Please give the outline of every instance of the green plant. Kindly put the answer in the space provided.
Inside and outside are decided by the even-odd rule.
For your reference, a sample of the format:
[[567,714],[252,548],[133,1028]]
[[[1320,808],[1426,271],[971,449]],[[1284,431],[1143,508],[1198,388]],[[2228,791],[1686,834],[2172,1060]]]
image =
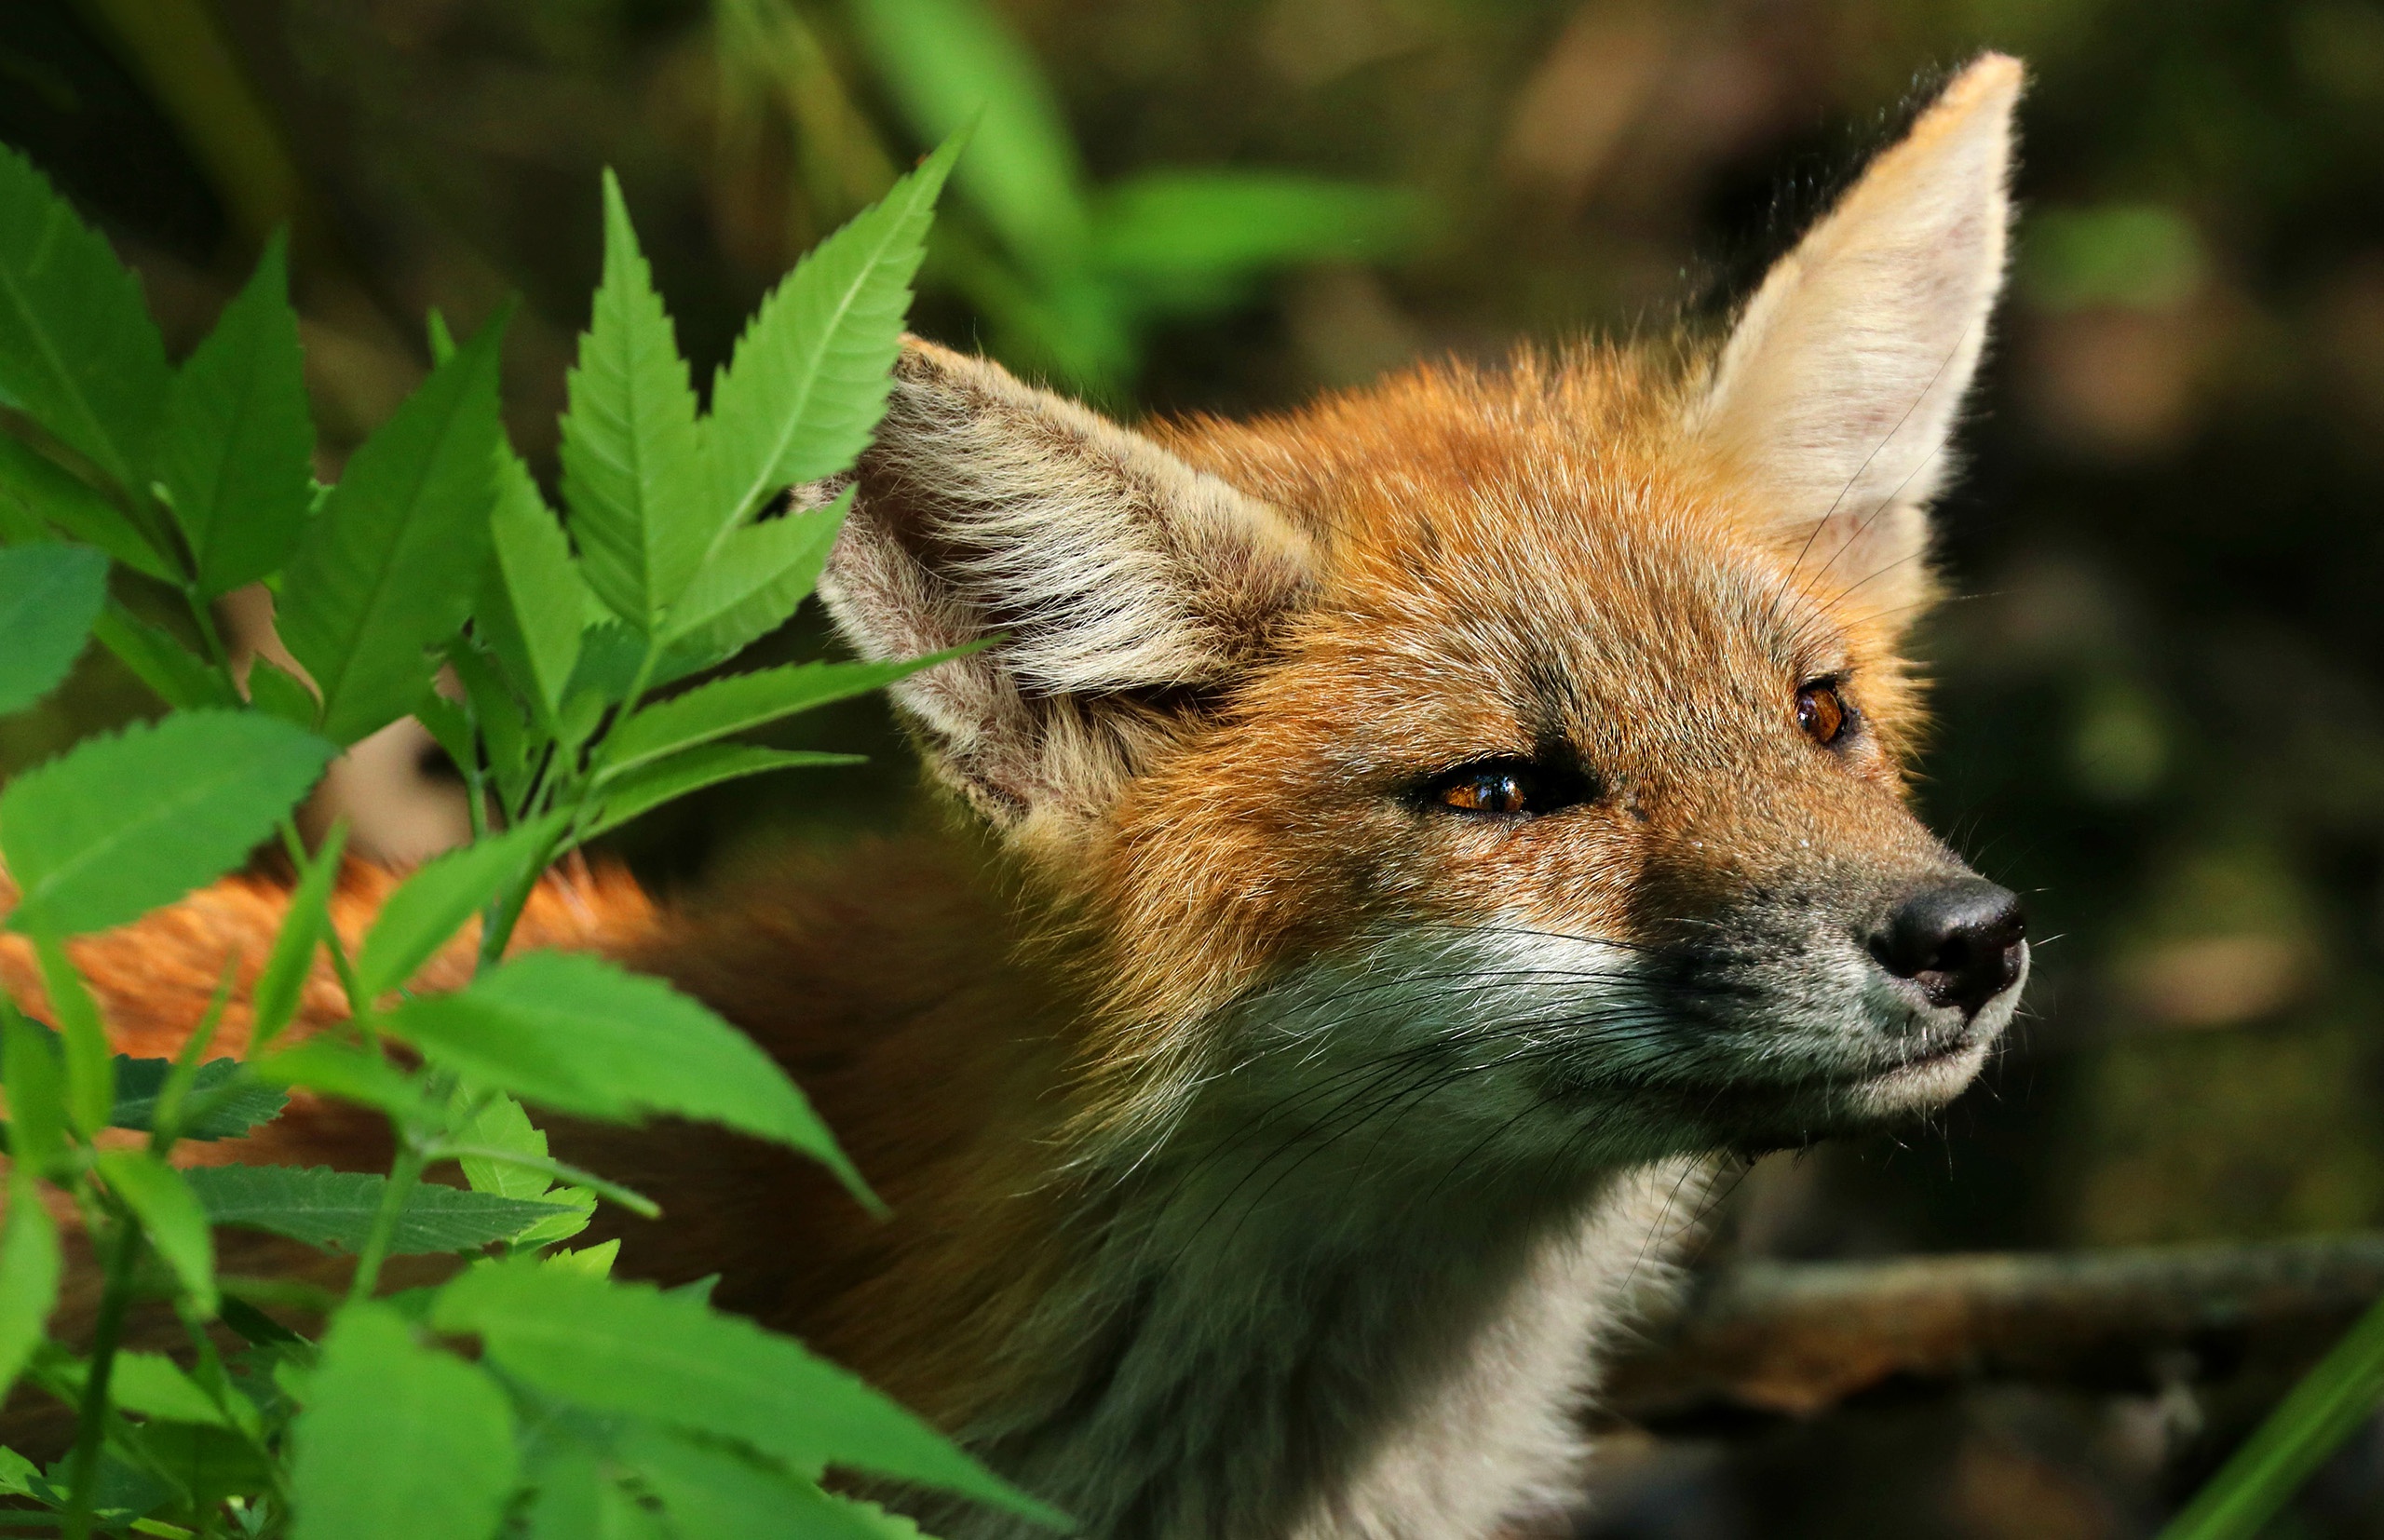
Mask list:
[[[17,890],[5,922],[35,954],[54,1025],[0,997],[0,1063],[11,1166],[0,1255],[0,1387],[22,1382],[75,1410],[74,1447],[48,1468],[0,1451],[1,1525],[59,1533],[483,1540],[494,1535],[907,1535],[910,1526],[820,1485],[825,1469],[938,1488],[1058,1522],[908,1413],[792,1341],[711,1308],[704,1291],[612,1281],[613,1246],[566,1250],[602,1200],[653,1212],[638,1194],[553,1160],[523,1104],[620,1122],[662,1113],[719,1123],[808,1154],[875,1204],[801,1093],[751,1042],[694,1000],[589,955],[503,955],[513,924],[549,863],[599,831],[703,784],[825,759],[736,744],[735,734],[934,663],[805,663],[729,674],[656,698],[785,620],[814,585],[845,505],[779,513],[776,493],[847,469],[875,427],[934,202],[958,149],[950,142],[802,263],[760,307],[701,413],[616,186],[605,182],[605,263],[562,422],[565,532],[498,426],[496,369],[502,318],[457,346],[433,317],[434,372],[325,488],[311,480],[312,433],[278,243],[194,354],[171,366],[129,274],[20,156],[0,152],[0,711],[39,699],[94,636],[169,703],[162,719],[84,742],[0,790],[0,850]],[[298,876],[269,957],[231,958],[206,1020],[172,1061],[117,1057],[67,943],[178,899],[278,835]],[[342,841],[305,849],[291,810],[342,747],[408,713],[434,732],[468,780],[477,838],[405,879],[352,948],[328,918]],[[276,1116],[294,1086],[386,1113],[398,1151],[386,1174],[238,1166],[178,1169],[179,1144],[237,1136]],[[344,1292],[217,1273],[214,1228],[269,1230],[356,1258]],[[214,631],[211,602],[250,581],[266,583],[304,680],[258,659],[243,678]],[[45,1190],[76,1212],[104,1277],[88,1342],[51,1337],[63,1251]],[[314,1034],[285,1035],[319,954],[345,988],[348,1019]],[[454,993],[415,997],[407,981],[478,924],[476,974]],[[208,1057],[242,965],[259,965],[244,1057]],[[389,1257],[444,1252],[469,1262],[441,1287],[385,1290]],[[189,1344],[171,1357],[122,1345],[131,1312],[163,1302]],[[125,596],[170,599],[187,624],[146,620]],[[312,1335],[264,1313],[261,1303],[297,1306]]]
[[2160,1540],[2254,1540],[2327,1457],[2366,1422],[2384,1399],[2384,1300],[2375,1304],[2285,1398],[2162,1532]]
[[[1043,71],[1022,42],[982,0],[850,0],[848,14],[872,66],[911,128],[931,143],[972,125],[970,159],[955,175],[968,215],[939,223],[927,277],[961,293],[991,324],[990,349],[1019,367],[1047,372],[1093,395],[1118,395],[1133,384],[1149,328],[1160,321],[1210,315],[1240,302],[1264,274],[1310,263],[1377,261],[1412,249],[1427,225],[1425,201],[1412,191],[1291,172],[1217,169],[1142,172],[1104,187],[1093,184]],[[752,98],[777,96],[794,121],[800,162],[815,198],[838,198],[888,159],[832,70],[817,33],[792,0],[714,0],[713,12],[737,130],[749,133]]]

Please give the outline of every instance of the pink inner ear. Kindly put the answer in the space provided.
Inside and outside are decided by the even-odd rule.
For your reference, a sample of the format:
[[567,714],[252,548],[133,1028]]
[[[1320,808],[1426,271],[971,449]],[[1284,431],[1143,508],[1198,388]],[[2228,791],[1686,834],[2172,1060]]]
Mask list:
[[1854,569],[1857,582],[1901,565],[1917,567],[1925,550],[1926,523],[1895,512],[1926,506],[1954,464],[1950,447],[2003,280],[2012,116],[2023,79],[2017,61],[1989,54],[1960,74],[1901,142],[1887,150],[1758,290],[1716,362],[1714,385],[1690,422],[1746,491],[1755,518],[1823,562]]

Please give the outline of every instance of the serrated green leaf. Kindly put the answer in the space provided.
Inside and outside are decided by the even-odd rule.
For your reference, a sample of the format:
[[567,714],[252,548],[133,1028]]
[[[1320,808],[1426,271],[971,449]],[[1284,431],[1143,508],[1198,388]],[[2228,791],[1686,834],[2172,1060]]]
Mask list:
[[[280,1114],[288,1098],[278,1087],[250,1082],[226,1090],[244,1074],[240,1061],[221,1058],[198,1065],[182,1105],[180,1138],[207,1141],[238,1137]],[[150,1132],[159,1095],[174,1066],[171,1060],[114,1057],[115,1101],[107,1118],[110,1127]]]
[[313,440],[296,316],[288,303],[284,237],[274,236],[249,283],[225,307],[214,329],[180,368],[168,393],[156,456],[156,471],[194,559],[202,595],[216,596],[279,569],[298,539],[311,501]]
[[321,1362],[312,1376],[307,1404],[291,1426],[293,1540],[490,1540],[496,1531],[520,1474],[512,1414],[505,1393],[485,1371],[453,1356],[423,1347],[402,1317],[386,1305],[367,1302],[342,1309],[324,1340]]
[[5,1083],[8,1100],[8,1151],[20,1170],[47,1174],[59,1170],[67,1150],[66,1132],[69,1121],[64,1070],[57,1035],[26,1018],[14,1005],[0,999],[0,1083]]
[[16,711],[37,701],[62,682],[88,642],[91,627],[106,600],[107,556],[98,550],[83,546],[39,544],[0,549],[0,715]]
[[344,820],[335,824],[322,846],[314,854],[291,895],[273,945],[251,994],[251,1057],[261,1056],[297,1014],[319,946],[331,930],[329,902],[340,873],[347,831]]
[[404,984],[492,899],[522,880],[560,828],[563,815],[556,813],[436,858],[405,880],[386,900],[356,956],[353,972],[363,997],[372,1000]]
[[715,680],[642,710],[614,731],[606,742],[606,771],[614,776],[713,739],[752,729],[818,706],[867,693],[957,655],[947,653],[915,660],[787,665]]
[[183,709],[237,706],[239,698],[223,674],[193,654],[167,631],[142,619],[115,601],[110,599],[94,624],[92,635],[168,705]]
[[[372,1230],[389,1182],[377,1174],[273,1166],[227,1165],[192,1169],[183,1174],[213,1223],[270,1231],[330,1250],[360,1251]],[[424,1182],[415,1185],[400,1215],[389,1250],[394,1255],[465,1252],[499,1241],[511,1241],[532,1227],[575,1210],[573,1207]]]
[[562,490],[589,584],[620,617],[641,632],[652,631],[699,565],[717,520],[706,516],[707,482],[694,393],[668,317],[639,247],[616,181],[608,170],[604,178],[605,269],[568,384],[570,408],[562,422]]
[[8,1192],[8,1211],[5,1226],[0,1226],[0,1397],[5,1395],[44,1338],[48,1318],[56,1304],[62,1269],[62,1256],[56,1227],[29,1172],[20,1167],[10,1175]]
[[490,508],[494,496],[502,439],[496,413],[500,317],[444,363],[349,460],[343,477],[305,528],[282,579],[276,614],[282,641],[322,692],[322,733],[344,746],[410,712],[435,671],[431,650],[462,626],[488,563]]
[[333,751],[329,744],[282,722],[252,712],[186,711],[82,742],[64,755],[15,778],[0,793],[0,853],[21,890],[9,922],[20,929],[74,935],[123,925],[237,866],[317,779]]
[[668,636],[684,651],[704,659],[699,668],[725,660],[785,622],[814,588],[858,489],[849,488],[827,507],[733,529],[698,571],[671,613]]
[[537,703],[549,722],[560,711],[579,655],[584,618],[591,601],[562,531],[519,457],[508,455],[501,473],[492,525],[495,556],[475,623],[486,628],[491,645],[527,697]]
[[663,1114],[722,1124],[788,1146],[826,1163],[865,1202],[866,1189],[799,1089],[753,1042],[699,1003],[661,982],[584,954],[536,951],[484,972],[462,992],[411,1000],[386,1018],[386,1029],[419,1047],[427,1056],[484,1085],[563,1112],[616,1120]]
[[128,490],[146,486],[143,468],[170,377],[161,339],[145,307],[138,280],[119,263],[105,240],[83,223],[22,155],[0,145],[0,394],[11,398],[47,430]]
[[311,732],[318,713],[318,703],[305,683],[261,655],[252,658],[247,682],[251,705],[270,715]]
[[953,1492],[1059,1528],[1066,1519],[998,1479],[912,1413],[794,1342],[684,1296],[665,1295],[649,1285],[605,1282],[519,1260],[473,1269],[442,1287],[432,1317],[437,1330],[480,1334],[487,1358],[538,1390],[582,1408],[645,1418],[666,1426],[736,1440],[795,1469],[836,1466]]
[[1040,67],[1021,39],[982,0],[857,0],[852,9],[861,40],[914,129],[926,140],[942,141],[974,121],[970,153],[960,183],[984,219],[1027,266],[1046,275],[1068,271],[1081,263],[1088,229],[1083,169],[1053,93]]
[[207,1215],[183,1175],[146,1150],[102,1150],[93,1157],[97,1171],[139,1221],[152,1245],[204,1314],[212,1316],[215,1306],[214,1253]]
[[589,839],[606,832],[653,808],[709,786],[768,771],[865,763],[865,756],[811,751],[780,750],[745,745],[710,744],[644,764],[610,781],[604,793],[602,814],[589,831]]
[[161,557],[127,514],[87,482],[4,430],[0,432],[0,506],[9,507],[38,525],[54,526],[78,541],[98,547],[134,570],[167,582],[178,581],[169,562]]
[[961,147],[957,138],[948,141],[881,199],[810,252],[763,303],[737,344],[731,361],[715,378],[705,439],[720,493],[698,556],[702,556],[766,498],[786,486],[810,482],[844,470],[859,456],[883,415],[911,293],[937,196]]
[[782,1470],[735,1450],[653,1429],[633,1428],[618,1442],[617,1452],[661,1503],[681,1540],[883,1540],[885,1533],[830,1498],[814,1480]]

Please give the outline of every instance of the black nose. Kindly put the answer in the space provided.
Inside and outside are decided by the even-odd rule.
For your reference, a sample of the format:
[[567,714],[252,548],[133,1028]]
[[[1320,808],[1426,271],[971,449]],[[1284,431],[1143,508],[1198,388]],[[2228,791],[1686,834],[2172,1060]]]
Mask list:
[[1917,982],[1933,1006],[1957,1006],[1967,1017],[2009,987],[2020,976],[2025,920],[2017,895],[1980,878],[1966,877],[1930,885],[1905,897],[1890,912],[1868,944],[1875,958],[1892,974]]

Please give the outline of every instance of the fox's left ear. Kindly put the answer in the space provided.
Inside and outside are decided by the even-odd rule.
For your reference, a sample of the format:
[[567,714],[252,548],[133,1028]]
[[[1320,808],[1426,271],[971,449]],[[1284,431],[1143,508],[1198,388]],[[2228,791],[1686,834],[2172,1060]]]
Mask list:
[[2013,110],[2025,79],[2018,61],[1989,53],[1961,71],[1903,141],[1880,155],[1830,212],[1766,277],[1719,357],[1709,391],[1694,409],[1695,426],[1748,494],[1750,514],[1808,571],[1829,574],[1818,591],[1862,590],[1865,610],[1896,611],[1928,595],[1926,506],[1949,474],[1949,440],[1978,361],[2005,271]]

